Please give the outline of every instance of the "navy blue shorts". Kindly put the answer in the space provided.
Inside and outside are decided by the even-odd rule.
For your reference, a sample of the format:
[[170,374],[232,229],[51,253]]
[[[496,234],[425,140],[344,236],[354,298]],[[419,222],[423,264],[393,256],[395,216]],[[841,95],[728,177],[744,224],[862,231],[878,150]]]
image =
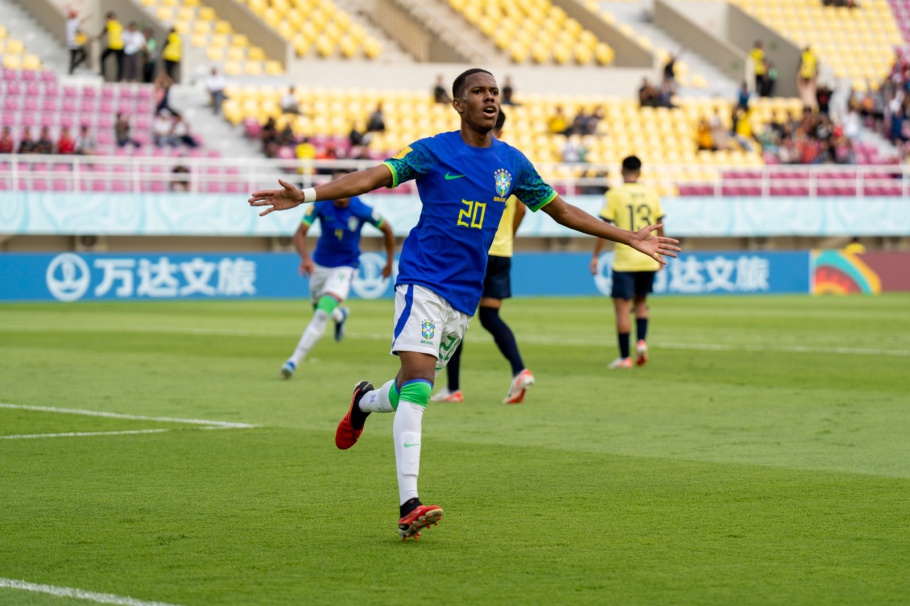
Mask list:
[[483,288],[483,297],[491,298],[500,300],[510,298],[511,296],[510,272],[511,266],[511,258],[489,255],[488,258],[486,274],[484,279]]
[[643,297],[649,294],[653,291],[653,284],[656,272],[652,271],[624,272],[618,271],[612,271],[612,289],[611,298],[627,299],[631,300],[635,296]]

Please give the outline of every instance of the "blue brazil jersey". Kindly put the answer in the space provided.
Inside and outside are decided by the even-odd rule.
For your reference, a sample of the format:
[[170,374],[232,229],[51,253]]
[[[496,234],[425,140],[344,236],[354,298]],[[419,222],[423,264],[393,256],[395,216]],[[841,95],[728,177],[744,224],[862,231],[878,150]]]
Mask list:
[[468,145],[462,139],[459,131],[441,134],[415,142],[384,163],[393,174],[393,186],[415,178],[422,204],[419,222],[405,240],[400,257],[397,284],[415,284],[424,286],[446,299],[453,308],[469,315],[474,315],[482,293],[488,251],[498,228],[508,198],[513,194],[534,212],[556,198],[556,193],[541,178],[531,163],[520,151],[494,138],[490,148],[479,148]]
[[359,266],[361,230],[364,224],[368,223],[378,228],[382,225],[382,218],[369,206],[360,201],[358,197],[352,197],[349,206],[340,209],[330,200],[317,202],[309,206],[302,220],[303,225],[311,226],[317,218],[321,223],[321,233],[312,256],[314,262],[323,267],[337,267],[346,266],[355,268]]

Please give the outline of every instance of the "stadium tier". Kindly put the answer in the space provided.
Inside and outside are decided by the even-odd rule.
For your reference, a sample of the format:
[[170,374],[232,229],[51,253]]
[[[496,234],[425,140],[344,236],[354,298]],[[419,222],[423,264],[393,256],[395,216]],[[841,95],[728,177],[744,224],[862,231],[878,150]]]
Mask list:
[[3,68],[14,70],[18,69],[33,70],[40,70],[42,66],[40,58],[36,55],[28,53],[24,43],[20,40],[9,36],[6,27],[0,24],[0,62]]
[[890,7],[902,37],[904,46],[910,41],[910,4],[903,0],[889,0]]
[[864,90],[867,85],[876,88],[883,79],[887,77],[894,60],[894,48],[904,43],[887,0],[862,0],[855,8],[824,6],[821,0],[730,0],[752,16],[778,32],[801,47],[810,46],[817,54],[821,63],[830,65],[836,78],[850,78],[855,89]]
[[142,4],[153,9],[158,20],[173,27],[179,32],[188,36],[193,47],[206,49],[206,56],[209,62],[221,64],[224,74],[231,76],[281,75],[285,72],[280,62],[268,57],[260,46],[251,46],[246,35],[236,33],[230,22],[219,18],[214,9],[201,3],[197,0],[142,0]]
[[493,40],[499,49],[506,51],[514,63],[523,63],[530,60],[538,64],[566,64],[570,63],[610,65],[615,57],[613,49],[575,19],[569,17],[561,7],[555,6],[548,0],[530,0],[526,1],[510,0],[448,0],[451,7],[485,35]]
[[329,58],[333,57],[374,59],[381,53],[381,44],[377,39],[367,34],[363,26],[353,21],[349,13],[339,9],[331,0],[239,0],[245,2],[249,8],[282,37],[290,42],[299,57],[316,57]]

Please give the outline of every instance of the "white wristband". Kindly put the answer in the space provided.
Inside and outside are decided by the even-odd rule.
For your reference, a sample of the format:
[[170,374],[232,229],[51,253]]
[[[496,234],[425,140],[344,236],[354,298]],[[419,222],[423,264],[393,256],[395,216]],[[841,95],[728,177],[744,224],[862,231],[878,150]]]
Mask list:
[[306,188],[302,190],[303,196],[303,203],[308,203],[315,202],[317,197],[315,188]]

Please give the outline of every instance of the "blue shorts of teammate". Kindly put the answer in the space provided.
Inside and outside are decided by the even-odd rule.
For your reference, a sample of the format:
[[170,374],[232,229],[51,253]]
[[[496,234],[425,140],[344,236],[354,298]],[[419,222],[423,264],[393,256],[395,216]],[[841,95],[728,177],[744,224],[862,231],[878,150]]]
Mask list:
[[635,296],[640,297],[648,296],[653,290],[653,285],[656,272],[652,271],[627,272],[613,271],[612,276],[612,288],[611,297],[614,298],[632,300]]
[[486,272],[483,285],[483,297],[501,300],[506,299],[511,297],[510,273],[511,265],[511,258],[489,255],[488,259]]

